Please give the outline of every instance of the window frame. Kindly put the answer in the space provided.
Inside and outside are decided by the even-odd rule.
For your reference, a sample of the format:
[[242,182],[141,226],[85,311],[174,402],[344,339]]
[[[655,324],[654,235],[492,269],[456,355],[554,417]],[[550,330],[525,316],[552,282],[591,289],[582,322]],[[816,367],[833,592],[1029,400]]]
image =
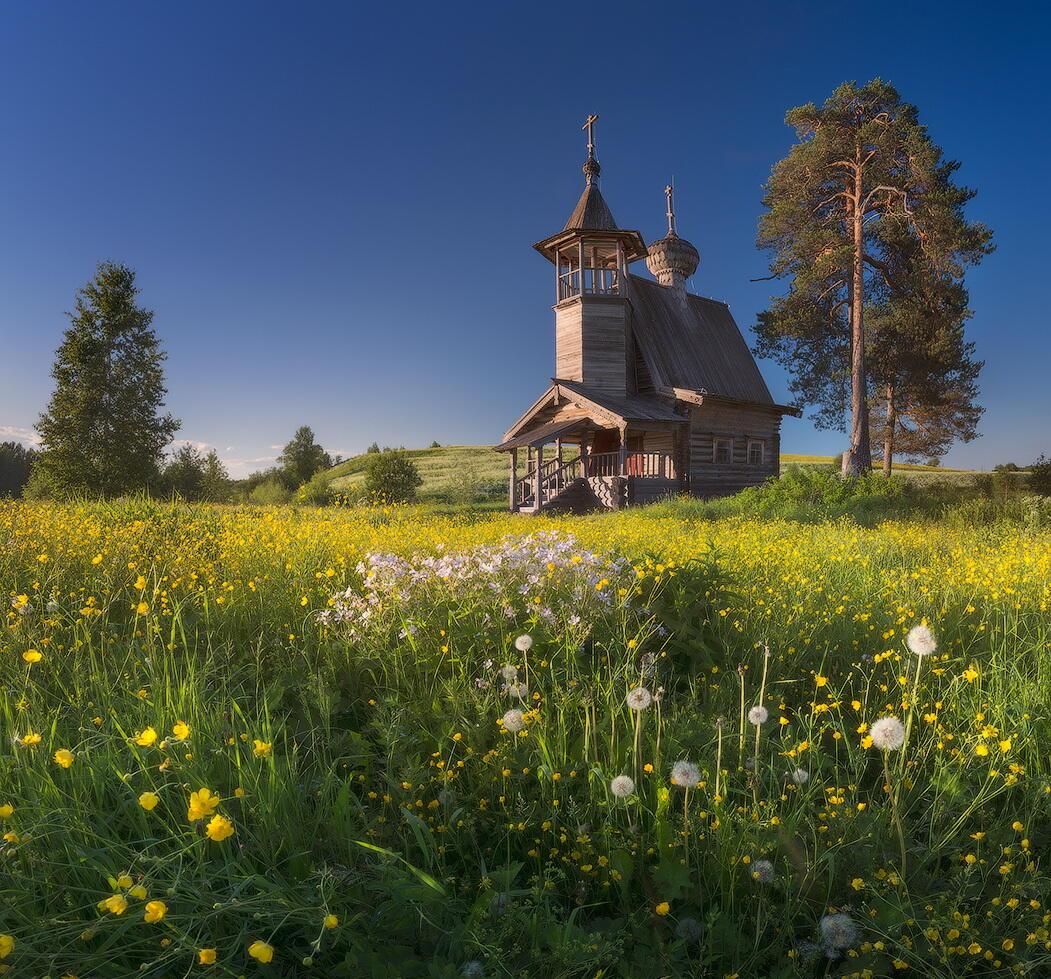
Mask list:
[[[713,450],[712,460],[713,464],[722,465],[733,465],[733,437],[729,436],[712,436]],[[727,447],[727,456],[725,460],[720,458],[720,445]]]
[[[747,441],[746,454],[747,463],[751,466],[764,466],[766,463],[766,439],[754,438],[750,437]],[[760,458],[757,462],[752,460],[752,450],[754,446],[758,446]]]

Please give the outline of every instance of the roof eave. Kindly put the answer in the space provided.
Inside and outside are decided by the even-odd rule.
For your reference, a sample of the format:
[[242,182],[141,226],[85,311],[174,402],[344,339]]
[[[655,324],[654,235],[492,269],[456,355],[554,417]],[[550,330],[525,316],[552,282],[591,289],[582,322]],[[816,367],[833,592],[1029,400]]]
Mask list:
[[566,229],[536,243],[532,247],[550,261],[554,262],[555,248],[579,238],[621,240],[625,245],[625,258],[628,263],[646,257],[647,250],[640,231],[620,229],[612,230]]

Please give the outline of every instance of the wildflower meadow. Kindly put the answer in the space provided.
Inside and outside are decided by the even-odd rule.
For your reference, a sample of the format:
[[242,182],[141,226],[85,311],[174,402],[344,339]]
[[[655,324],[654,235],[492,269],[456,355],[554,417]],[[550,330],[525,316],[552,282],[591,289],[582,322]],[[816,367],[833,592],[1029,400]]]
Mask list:
[[302,509],[121,502],[75,504],[0,502],[0,578],[5,606],[0,634],[0,970],[17,977],[555,977],[1051,976],[1051,729],[1051,531],[1017,521],[978,524],[919,515],[862,526],[850,519],[706,518],[679,504],[582,518],[542,519],[406,508]]

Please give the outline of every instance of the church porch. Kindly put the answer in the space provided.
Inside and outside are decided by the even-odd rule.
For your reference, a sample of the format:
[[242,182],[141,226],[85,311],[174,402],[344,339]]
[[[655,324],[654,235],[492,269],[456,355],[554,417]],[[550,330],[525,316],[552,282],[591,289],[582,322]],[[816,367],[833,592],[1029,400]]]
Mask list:
[[651,423],[650,428],[625,423],[616,427],[605,427],[588,417],[566,422],[551,422],[526,431],[495,447],[509,454],[509,507],[513,512],[536,513],[543,511],[583,512],[642,504],[679,493],[684,489],[684,469],[678,449],[680,424],[673,423],[664,427]]

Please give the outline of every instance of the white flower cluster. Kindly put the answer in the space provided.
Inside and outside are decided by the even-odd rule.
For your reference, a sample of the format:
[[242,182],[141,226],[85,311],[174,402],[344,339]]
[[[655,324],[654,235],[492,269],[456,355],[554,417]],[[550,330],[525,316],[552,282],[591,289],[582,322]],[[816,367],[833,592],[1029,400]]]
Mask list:
[[[544,531],[521,538],[508,537],[498,545],[485,545],[463,551],[406,557],[389,553],[370,553],[355,567],[362,584],[334,597],[332,606],[317,614],[322,624],[344,626],[354,638],[408,619],[405,635],[414,633],[413,618],[426,616],[445,603],[463,604],[475,598],[481,608],[492,607],[496,614],[510,620],[530,615],[550,624],[556,624],[563,609],[572,608],[571,626],[585,626],[614,603],[620,585],[626,584],[630,567],[626,561],[581,549],[573,536]],[[523,633],[515,641],[515,649],[526,654],[534,644],[531,636]],[[605,580],[610,586],[595,587]]]

